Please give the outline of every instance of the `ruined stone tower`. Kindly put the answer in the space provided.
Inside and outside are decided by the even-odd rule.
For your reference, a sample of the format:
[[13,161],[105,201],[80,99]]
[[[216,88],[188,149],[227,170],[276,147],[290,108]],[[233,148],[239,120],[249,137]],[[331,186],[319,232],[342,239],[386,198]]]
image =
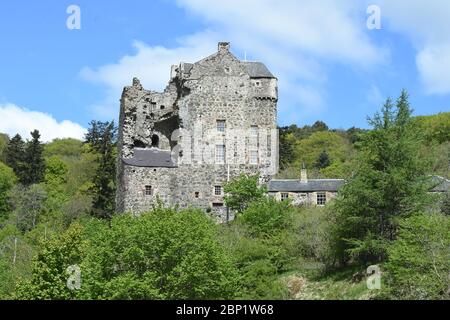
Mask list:
[[146,90],[141,85],[138,79],[133,79],[133,86],[125,87],[121,97],[117,202],[117,211],[137,213],[148,211],[158,199],[169,205],[183,207],[199,207],[207,210],[223,221],[230,218],[230,213],[223,205],[223,184],[241,173],[253,174],[260,172],[262,181],[266,181],[278,171],[277,96],[277,80],[263,63],[240,61],[229,50],[229,43],[219,43],[218,52],[196,63],[182,63],[172,67],[169,84],[162,93]]

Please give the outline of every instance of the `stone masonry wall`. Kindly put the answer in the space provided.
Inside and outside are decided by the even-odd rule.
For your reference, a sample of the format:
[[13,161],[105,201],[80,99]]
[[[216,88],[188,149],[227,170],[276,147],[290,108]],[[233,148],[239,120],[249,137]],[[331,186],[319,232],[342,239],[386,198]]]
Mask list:
[[[133,81],[133,86],[125,88],[122,96],[119,135],[119,147],[117,207],[121,211],[138,213],[150,210],[157,198],[170,205],[184,207],[192,206],[211,210],[221,221],[225,220],[226,208],[218,206],[223,203],[223,195],[217,197],[214,193],[214,186],[223,186],[226,182],[242,173],[262,173],[262,181],[267,181],[278,169],[277,100],[277,78],[252,78],[244,65],[230,53],[227,46],[222,44],[217,53],[194,64],[182,64],[172,67],[172,75],[170,83],[164,92],[160,93],[144,90],[137,79]],[[123,164],[122,158],[133,158],[135,148],[153,148],[164,150],[171,150],[177,165],[171,168],[155,167],[136,167]],[[216,163],[216,145],[225,145],[225,163]],[[225,120],[225,132],[217,132],[217,120]],[[250,152],[258,152],[258,160],[256,164],[250,164]],[[145,195],[145,186],[152,186],[153,195]],[[257,135],[252,127],[257,126]]]

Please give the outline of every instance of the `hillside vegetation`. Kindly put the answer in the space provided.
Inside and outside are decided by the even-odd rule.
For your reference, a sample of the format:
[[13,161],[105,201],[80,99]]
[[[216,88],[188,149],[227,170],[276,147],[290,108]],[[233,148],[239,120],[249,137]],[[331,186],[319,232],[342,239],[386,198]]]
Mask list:
[[[333,130],[320,120],[311,126],[280,128],[281,178],[298,178],[301,166],[306,165],[311,177],[348,179],[335,201],[324,207],[294,207],[288,202],[278,202],[266,196],[264,188],[257,185],[258,177],[241,176],[224,187],[227,205],[237,211],[237,218],[228,224],[218,225],[205,212],[195,209],[180,210],[159,204],[141,216],[117,215],[114,208],[116,143],[116,129],[113,123],[92,122],[85,140],[59,139],[47,144],[40,143],[39,132],[34,131],[28,141],[17,135],[11,138],[0,133],[0,299],[449,299],[450,223],[450,195],[429,195],[430,176],[435,174],[450,178],[450,113],[413,118],[406,91],[396,101],[389,100],[370,121],[371,129]],[[370,264],[381,268],[381,290],[369,290],[366,284]]]

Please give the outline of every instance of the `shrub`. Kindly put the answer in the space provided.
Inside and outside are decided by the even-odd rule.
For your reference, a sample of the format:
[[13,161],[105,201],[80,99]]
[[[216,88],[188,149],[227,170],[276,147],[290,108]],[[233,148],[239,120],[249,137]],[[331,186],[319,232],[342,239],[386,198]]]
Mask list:
[[450,281],[449,277],[450,245],[450,218],[440,214],[420,214],[404,220],[400,224],[400,230],[398,238],[388,249],[389,258],[385,266],[387,272],[386,283],[385,297],[396,299],[449,299],[449,285]]
[[236,290],[237,276],[230,258],[217,239],[217,226],[201,211],[191,210],[177,211],[170,209],[157,208],[152,212],[136,217],[129,215],[116,216],[111,223],[111,227],[99,230],[92,240],[92,245],[83,264],[84,276],[84,297],[95,299],[226,299],[233,298]]
[[271,197],[266,197],[260,201],[251,203],[238,219],[242,221],[246,226],[251,236],[258,237],[269,237],[278,233],[289,225],[292,220],[292,217],[294,210],[289,202],[279,202]]

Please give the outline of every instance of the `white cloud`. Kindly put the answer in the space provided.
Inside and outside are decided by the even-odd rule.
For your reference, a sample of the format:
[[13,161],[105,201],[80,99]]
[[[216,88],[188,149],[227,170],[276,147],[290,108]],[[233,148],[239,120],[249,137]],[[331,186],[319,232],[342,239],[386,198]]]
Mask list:
[[106,86],[105,99],[93,107],[100,116],[117,117],[118,111],[118,102],[123,86],[130,84],[133,77],[137,76],[148,90],[162,90],[169,79],[170,65],[177,64],[181,61],[194,62],[214,52],[218,41],[231,41],[233,51],[242,59],[245,51],[249,60],[258,60],[264,62],[280,81],[280,108],[283,113],[296,115],[290,121],[299,120],[304,112],[316,113],[322,110],[326,104],[324,92],[328,74],[327,66],[331,63],[338,63],[358,68],[370,68],[385,61],[387,57],[387,51],[374,45],[367,36],[365,18],[366,6],[355,1],[307,0],[287,0],[283,1],[269,0],[234,0],[222,1],[196,0],[178,0],[177,4],[188,12],[204,20],[208,30],[180,39],[176,48],[168,48],[157,46],[150,46],[138,41],[133,42],[135,54],[122,57],[118,62],[95,68],[86,67],[80,72],[83,78],[94,83]]
[[426,88],[426,92],[430,94],[445,94],[450,93],[450,43],[441,45],[429,46],[419,52],[416,59],[416,63]]
[[418,0],[399,0],[393,1],[381,0],[380,4],[382,12],[382,18],[388,21],[387,27],[391,30],[397,32],[406,36],[410,39],[417,51],[416,59],[416,63],[418,71],[425,87],[425,91],[429,94],[450,94],[450,24],[449,20],[450,14],[450,1],[446,0],[430,0],[426,1]]
[[0,104],[0,132],[13,136],[18,133],[25,139],[30,138],[30,132],[36,129],[40,131],[42,141],[47,142],[51,141],[56,138],[70,138],[83,139],[86,130],[78,124],[67,120],[58,123],[51,115],[35,111],[31,111],[25,108],[19,107],[13,104]]
[[262,43],[272,46],[271,51],[293,52],[298,51],[327,59],[350,62],[362,65],[369,65],[383,59],[385,53],[371,43],[365,33],[365,21],[358,18],[360,14],[365,14],[366,8],[353,1],[311,0],[286,0],[282,1],[274,0],[232,0],[216,2],[207,0],[177,0],[179,5],[200,16],[222,30],[233,35],[234,41],[238,41],[239,45],[245,47],[247,43]]

